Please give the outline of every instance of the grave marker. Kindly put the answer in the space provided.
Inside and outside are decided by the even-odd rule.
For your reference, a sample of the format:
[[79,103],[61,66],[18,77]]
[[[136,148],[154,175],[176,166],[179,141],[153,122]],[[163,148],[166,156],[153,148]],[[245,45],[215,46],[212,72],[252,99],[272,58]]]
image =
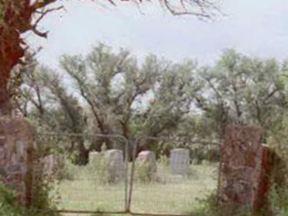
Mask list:
[[184,175],[182,176],[188,175],[190,160],[189,150],[187,149],[181,148],[177,148],[170,151],[170,165],[172,174],[179,175]]

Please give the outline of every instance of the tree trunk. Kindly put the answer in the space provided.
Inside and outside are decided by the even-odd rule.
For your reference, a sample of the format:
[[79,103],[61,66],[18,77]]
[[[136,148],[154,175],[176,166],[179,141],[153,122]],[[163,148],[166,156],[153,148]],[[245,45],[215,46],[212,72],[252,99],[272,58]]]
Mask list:
[[2,55],[4,55],[1,51],[0,56],[0,116],[9,115],[11,114],[10,97],[8,89],[8,83],[13,66],[7,61],[4,60]]
[[0,88],[0,116],[9,115],[11,114],[11,110],[12,110],[11,106],[10,101],[9,93],[4,83],[3,82],[3,85],[1,81]]
[[21,46],[22,42],[21,38],[21,34],[15,29],[10,29],[0,25],[0,116],[7,115],[11,114],[10,96],[8,89],[8,83],[11,76],[12,69],[20,62],[20,60],[24,55],[24,50]]
[[89,149],[86,149],[84,145],[84,142],[79,142],[78,145],[77,153],[77,157],[75,163],[78,165],[84,165],[88,164],[89,160]]

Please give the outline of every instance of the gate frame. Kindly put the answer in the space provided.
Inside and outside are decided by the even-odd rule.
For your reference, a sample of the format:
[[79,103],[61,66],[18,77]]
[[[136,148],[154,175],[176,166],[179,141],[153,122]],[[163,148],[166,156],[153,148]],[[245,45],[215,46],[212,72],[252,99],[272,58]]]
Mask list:
[[128,177],[129,171],[129,162],[128,158],[129,148],[129,140],[124,137],[123,135],[117,134],[91,134],[71,133],[56,133],[50,132],[52,133],[46,133],[41,132],[37,133],[37,136],[41,135],[46,136],[57,136],[78,137],[82,137],[86,136],[104,138],[119,138],[124,141],[124,152],[125,156],[124,160],[125,168],[124,191],[124,206],[123,211],[103,211],[83,210],[78,210],[62,209],[58,210],[44,209],[39,209],[39,212],[53,212],[61,213],[82,214],[125,214],[129,213],[129,209],[127,209],[128,205],[127,206],[128,200],[128,192],[129,186],[128,188],[129,181]]
[[[125,181],[124,194],[124,206],[123,211],[104,211],[82,210],[61,209],[59,210],[43,209],[39,209],[39,212],[54,212],[58,213],[79,214],[91,214],[108,215],[110,214],[125,215],[125,214],[137,216],[193,216],[192,214],[170,213],[155,213],[135,212],[131,211],[131,206],[133,201],[132,196],[133,198],[134,187],[135,167],[137,152],[139,145],[139,141],[142,139],[148,139],[156,141],[177,141],[172,138],[162,137],[142,136],[137,138],[133,140],[129,140],[121,134],[88,134],[90,137],[111,138],[119,138],[124,141],[125,159],[124,157],[125,171],[125,176],[124,183]],[[61,136],[79,137],[88,136],[86,134],[74,133],[40,133],[42,132],[36,134],[39,135],[56,136],[63,135]],[[191,140],[190,143],[193,144],[213,144],[218,145],[220,151],[220,142],[213,142],[197,140]],[[129,151],[129,144],[132,144],[132,163],[130,177],[129,174],[129,161],[128,157]]]
[[[131,211],[131,206],[133,201],[132,199],[134,190],[133,189],[134,185],[135,169],[136,158],[137,154],[137,150],[139,146],[139,142],[141,139],[145,139],[157,141],[176,141],[175,138],[160,137],[144,136],[139,136],[133,143],[133,158],[131,170],[128,200],[128,212],[130,215],[141,216],[189,216],[193,216],[192,214],[170,213],[153,213],[135,212]],[[218,146],[220,152],[220,143],[222,142],[213,142],[197,140],[192,140],[191,139],[190,144],[213,144],[218,145]],[[217,182],[218,180],[218,175],[217,177]],[[219,169],[218,167],[218,171],[219,173]],[[177,136],[180,137],[182,136]]]

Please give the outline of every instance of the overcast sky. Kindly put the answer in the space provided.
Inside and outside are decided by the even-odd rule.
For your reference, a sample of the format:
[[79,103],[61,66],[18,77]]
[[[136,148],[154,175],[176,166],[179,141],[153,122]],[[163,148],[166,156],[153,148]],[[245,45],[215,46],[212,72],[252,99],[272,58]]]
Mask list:
[[234,48],[241,52],[252,56],[265,57],[274,57],[281,60],[288,57],[288,0],[223,0],[222,11],[227,15],[218,17],[216,21],[203,22],[192,16],[180,16],[176,17],[171,15],[156,4],[148,3],[141,7],[140,10],[128,3],[123,3],[116,7],[109,6],[105,7],[98,4],[85,1],[70,0],[64,3],[67,10],[48,15],[41,23],[40,30],[49,30],[49,39],[40,39],[35,37],[30,33],[24,36],[34,48],[42,45],[43,49],[38,56],[39,62],[57,68],[59,56],[63,54],[85,54],[98,42],[103,42],[115,48],[123,47],[128,49],[140,58],[150,53],[167,58],[171,60],[180,61],[185,58],[197,59],[202,64],[212,64],[226,48]]

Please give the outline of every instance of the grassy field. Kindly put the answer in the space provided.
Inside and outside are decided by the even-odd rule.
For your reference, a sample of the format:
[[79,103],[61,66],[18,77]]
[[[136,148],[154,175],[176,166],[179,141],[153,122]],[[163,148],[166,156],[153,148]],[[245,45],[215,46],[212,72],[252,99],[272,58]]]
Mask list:
[[[158,164],[158,175],[161,180],[160,182],[143,183],[136,181],[134,185],[131,208],[133,212],[150,213],[189,213],[199,206],[198,199],[202,199],[215,190],[216,186],[217,168],[217,164],[191,165],[190,175],[188,177],[174,176],[169,173],[169,168]],[[94,177],[92,172],[84,168],[73,168],[74,178],[71,180],[64,180],[59,183],[57,187],[57,190],[61,197],[58,205],[58,209],[83,210],[110,211],[121,211],[124,209],[125,199],[125,188],[124,183],[114,184],[115,185],[101,184]]]

